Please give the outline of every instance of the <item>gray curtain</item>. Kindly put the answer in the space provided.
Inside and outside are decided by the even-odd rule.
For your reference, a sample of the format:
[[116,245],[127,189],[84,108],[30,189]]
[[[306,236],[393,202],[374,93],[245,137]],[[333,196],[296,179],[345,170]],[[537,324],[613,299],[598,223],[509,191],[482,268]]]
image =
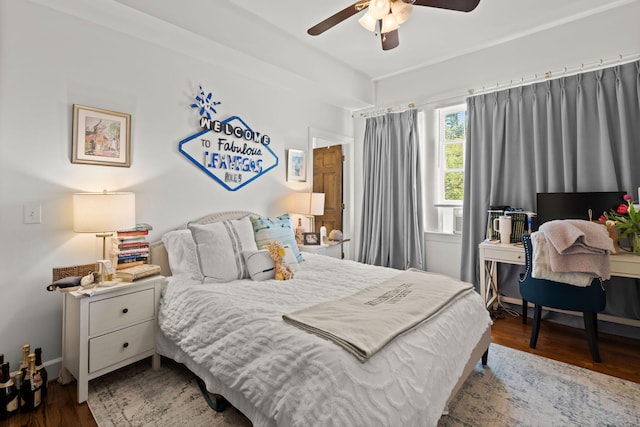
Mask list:
[[[613,191],[626,191],[636,199],[640,182],[640,61],[613,67],[468,98],[467,103],[468,112],[466,158],[461,279],[478,284],[478,244],[485,239],[487,212],[489,205],[508,205],[535,211],[536,192]],[[630,294],[625,296],[608,295],[607,311],[615,314],[617,308],[609,306],[612,300],[637,301],[640,296],[639,286],[636,282],[629,286],[617,286]],[[617,314],[640,318],[640,307],[622,308]]]
[[368,118],[366,124],[363,150],[364,154],[364,186],[360,240],[358,261],[369,264],[397,268],[403,270],[412,267],[422,269],[424,260],[420,164],[417,128],[417,111],[412,109],[401,113],[388,113],[384,115]]

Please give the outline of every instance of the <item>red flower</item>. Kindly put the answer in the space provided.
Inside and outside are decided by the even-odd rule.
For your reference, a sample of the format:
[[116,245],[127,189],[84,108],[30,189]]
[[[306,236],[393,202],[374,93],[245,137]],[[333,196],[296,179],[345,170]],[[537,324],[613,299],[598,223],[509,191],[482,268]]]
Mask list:
[[627,214],[628,210],[628,205],[626,204],[620,204],[617,209],[617,213],[622,214]]
[[604,222],[608,219],[603,215],[601,215],[598,220],[602,222]]
[[625,201],[629,201],[632,200],[632,196],[628,194],[625,194],[623,197],[623,198]]

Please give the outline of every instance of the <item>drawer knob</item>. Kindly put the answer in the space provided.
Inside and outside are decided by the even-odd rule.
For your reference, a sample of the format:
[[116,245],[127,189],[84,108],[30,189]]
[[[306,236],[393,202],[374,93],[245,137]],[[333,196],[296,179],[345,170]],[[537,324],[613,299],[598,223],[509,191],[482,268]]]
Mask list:
[[128,313],[128,308],[124,308],[122,311],[123,315],[124,314]]
[[123,344],[123,348],[127,348],[129,346],[128,342],[126,342]]

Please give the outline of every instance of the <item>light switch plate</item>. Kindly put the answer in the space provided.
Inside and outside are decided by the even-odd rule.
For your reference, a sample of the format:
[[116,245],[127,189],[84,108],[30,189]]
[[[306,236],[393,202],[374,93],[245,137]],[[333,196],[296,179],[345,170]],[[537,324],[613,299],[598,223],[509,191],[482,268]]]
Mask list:
[[32,204],[25,204],[23,207],[23,216],[24,214],[23,220],[24,224],[37,224],[41,223],[41,205],[37,203]]

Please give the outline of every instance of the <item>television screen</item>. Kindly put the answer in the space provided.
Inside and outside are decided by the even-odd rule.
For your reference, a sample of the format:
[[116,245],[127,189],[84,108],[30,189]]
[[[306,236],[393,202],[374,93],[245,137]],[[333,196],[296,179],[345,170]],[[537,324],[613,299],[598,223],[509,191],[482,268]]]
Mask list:
[[612,192],[584,192],[562,193],[537,193],[537,222],[538,226],[548,221],[559,219],[580,219],[589,220],[588,212],[590,208],[593,213],[593,219],[597,220],[603,212],[608,212],[612,209],[618,208],[619,204],[624,203],[623,196],[627,193],[623,191],[616,191]]

